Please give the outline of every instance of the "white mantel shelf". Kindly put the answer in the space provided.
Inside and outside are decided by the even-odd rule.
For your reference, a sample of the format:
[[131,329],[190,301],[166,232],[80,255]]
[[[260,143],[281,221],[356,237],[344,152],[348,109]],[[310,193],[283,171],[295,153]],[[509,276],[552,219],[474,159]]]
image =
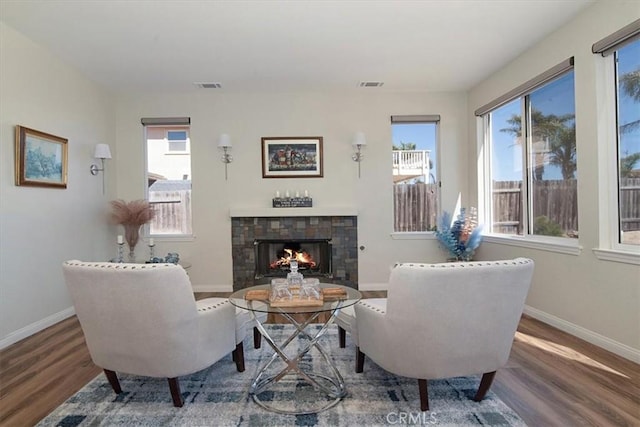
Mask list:
[[322,207],[300,208],[254,208],[249,207],[245,208],[230,208],[230,217],[297,217],[320,216],[357,216],[357,209],[354,207]]

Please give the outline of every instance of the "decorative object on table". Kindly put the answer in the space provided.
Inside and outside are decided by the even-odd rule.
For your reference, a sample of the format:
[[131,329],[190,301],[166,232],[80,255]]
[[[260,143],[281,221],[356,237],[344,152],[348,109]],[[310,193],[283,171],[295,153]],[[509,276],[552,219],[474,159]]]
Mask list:
[[315,278],[308,278],[302,280],[300,287],[300,294],[301,298],[320,299],[322,293],[319,282],[319,279]]
[[292,299],[293,295],[290,288],[288,280],[283,278],[276,278],[271,280],[269,299],[275,300]]
[[477,222],[477,210],[471,207],[468,212],[465,208],[461,208],[460,212],[455,221],[451,221],[452,217],[447,211],[443,212],[437,227],[435,234],[440,243],[449,253],[451,261],[471,261],[476,250],[482,241],[481,227]]
[[304,277],[298,270],[298,260],[292,259],[289,263],[290,272],[287,275],[287,282],[290,288],[297,287],[295,288],[300,288]]
[[123,249],[124,243],[124,239],[122,235],[118,235],[117,238],[118,249],[117,252],[117,258],[112,261],[119,263],[123,263],[124,261],[124,247]]
[[148,263],[167,263],[178,264],[180,259],[178,253],[168,253],[166,257],[165,258],[152,256],[149,261],[146,262]]
[[122,225],[125,231],[125,238],[129,247],[129,262],[135,262],[135,247],[139,239],[139,231],[142,226],[152,220],[155,213],[147,200],[140,199],[128,202],[119,199],[111,201],[112,211],[111,217],[114,223]]
[[149,259],[151,262],[154,258],[154,251],[155,243],[153,238],[150,238],[148,243],[149,249],[150,254]]
[[166,257],[165,258],[165,262],[168,263],[178,264],[180,258],[178,253],[168,253]]
[[262,137],[262,166],[263,178],[304,178],[323,177],[323,137]]
[[33,186],[44,187],[67,188],[68,162],[68,139],[56,136],[21,126],[15,126],[15,186]]

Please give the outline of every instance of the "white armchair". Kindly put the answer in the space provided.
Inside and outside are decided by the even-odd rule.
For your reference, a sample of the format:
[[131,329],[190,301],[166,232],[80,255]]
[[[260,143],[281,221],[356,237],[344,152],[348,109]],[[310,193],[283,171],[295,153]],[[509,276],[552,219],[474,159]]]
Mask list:
[[432,264],[399,264],[391,271],[386,309],[361,301],[354,307],[357,324],[357,345],[356,372],[363,372],[365,355],[385,370],[398,375],[418,379],[422,411],[429,410],[427,379],[435,379],[484,374],[474,400],[481,401],[490,387],[497,369],[506,364],[532,278],[534,263],[531,259],[518,258],[513,260]]
[[224,299],[207,299],[196,302],[188,276],[181,266],[170,264],[123,264],[68,261],[63,264],[64,276],[93,361],[98,366],[102,368],[114,391],[121,394],[121,389],[116,372],[153,377],[167,377],[174,406],[182,407],[183,401],[180,392],[178,377],[196,372],[210,366],[232,351],[239,372],[245,368],[242,348],[243,328],[239,333],[242,337],[237,347],[235,307]]

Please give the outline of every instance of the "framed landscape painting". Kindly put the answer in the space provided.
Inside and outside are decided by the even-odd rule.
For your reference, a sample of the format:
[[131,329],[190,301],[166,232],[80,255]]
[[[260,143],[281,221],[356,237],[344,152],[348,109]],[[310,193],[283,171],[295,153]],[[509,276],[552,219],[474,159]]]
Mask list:
[[323,177],[323,156],[322,152],[323,144],[323,137],[262,137],[262,166],[263,178],[304,178]]
[[67,167],[68,157],[67,146],[68,140],[63,138],[21,126],[16,126],[15,151],[15,158],[16,186],[31,186],[67,188]]

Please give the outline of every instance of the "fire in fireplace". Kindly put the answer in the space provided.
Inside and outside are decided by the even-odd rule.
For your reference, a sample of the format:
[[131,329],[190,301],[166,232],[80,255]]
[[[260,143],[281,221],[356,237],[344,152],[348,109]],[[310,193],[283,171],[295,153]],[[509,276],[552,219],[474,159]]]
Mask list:
[[281,240],[258,240],[254,241],[255,249],[256,271],[255,278],[286,276],[290,269],[290,261],[294,260],[298,261],[298,269],[304,276],[318,276],[331,277],[331,246],[329,239],[306,239],[297,241]]
[[317,263],[313,259],[312,255],[303,250],[284,247],[282,256],[270,263],[270,269],[273,270],[277,269],[290,268],[290,262],[293,260],[298,262],[298,267],[301,271],[310,268],[312,269],[316,267]]

